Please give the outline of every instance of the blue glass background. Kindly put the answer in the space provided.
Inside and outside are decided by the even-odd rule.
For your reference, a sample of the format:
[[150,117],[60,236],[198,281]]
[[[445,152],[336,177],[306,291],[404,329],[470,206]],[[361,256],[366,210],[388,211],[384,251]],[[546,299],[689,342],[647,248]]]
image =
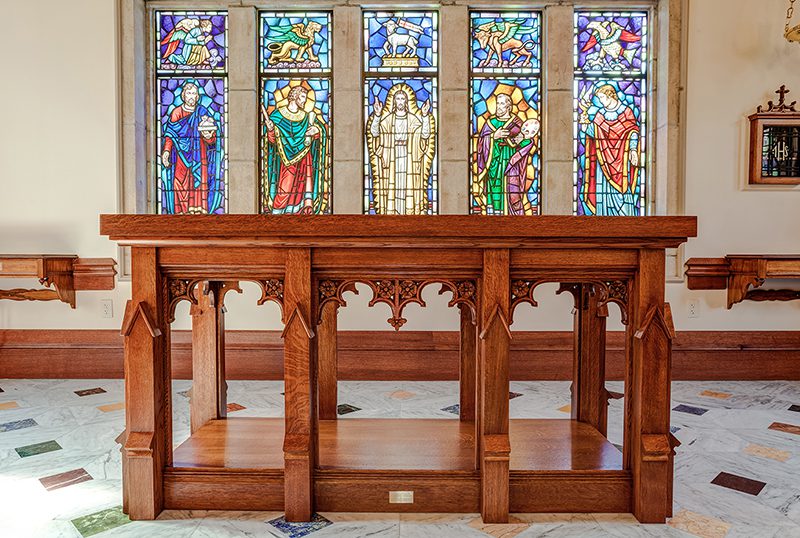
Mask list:
[[[220,129],[217,133],[219,148],[219,161],[223,170],[222,177],[226,184],[225,189],[225,200],[222,205],[215,213],[225,213],[227,202],[227,161],[225,153],[227,124],[226,105],[227,96],[224,79],[218,78],[209,79],[195,78],[168,78],[159,80],[157,154],[160,155],[163,144],[163,124],[169,120],[170,115],[175,108],[182,105],[181,89],[186,82],[193,82],[198,85],[200,97],[199,104],[206,107],[213,112],[213,117]],[[162,184],[160,179],[164,168],[158,158],[158,188],[159,212],[166,213],[166,206],[162,196]]]
[[[647,133],[645,117],[643,110],[644,100],[642,93],[644,81],[638,80],[601,79],[597,80],[576,80],[576,87],[575,112],[576,116],[575,127],[576,132],[575,143],[576,167],[574,189],[575,215],[581,215],[592,214],[587,212],[579,198],[583,187],[586,152],[586,141],[585,126],[579,125],[576,119],[580,113],[577,96],[583,95],[585,91],[608,84],[615,88],[622,103],[631,108],[639,122],[639,136],[640,170],[636,190],[636,215],[642,215],[642,204],[644,196],[644,186],[646,178],[646,166],[647,144]],[[589,114],[589,118],[593,118],[593,112],[603,107],[597,97],[592,94],[591,102],[593,106]]]
[[[364,12],[365,33],[364,40],[366,50],[365,67],[367,71],[400,71],[407,70],[412,71],[419,70],[436,71],[437,31],[434,21],[436,13],[406,12]],[[418,68],[382,68],[382,58],[385,53],[383,47],[386,42],[386,28],[382,25],[389,20],[396,20],[402,18],[423,28],[424,34],[412,33],[418,38],[417,55],[420,59]],[[408,29],[398,28],[398,33],[409,33]]]
[[[314,91],[315,108],[321,110],[323,122],[330,127],[330,119],[329,115],[330,107],[330,83],[329,79],[323,78],[305,78],[303,79]],[[269,113],[274,109],[275,103],[274,93],[275,91],[288,85],[291,79],[266,78],[262,80],[263,84],[262,100]]]
[[[575,16],[576,22],[576,36],[575,67],[577,71],[608,74],[645,74],[646,66],[647,32],[647,13],[602,13],[576,12]],[[637,42],[622,42],[622,48],[627,49],[632,49],[636,51],[630,63],[625,59],[620,60],[622,68],[612,68],[608,63],[607,56],[603,67],[587,66],[587,59],[602,49],[599,43],[585,53],[581,51],[592,36],[592,31],[585,27],[592,21],[616,23],[629,32],[641,36],[641,40]]]
[[[224,71],[227,59],[226,38],[226,14],[218,12],[200,12],[194,11],[176,12],[156,11],[158,33],[156,47],[158,52],[157,65],[159,70],[203,72],[201,71]],[[214,66],[209,65],[193,66],[182,65],[178,66],[170,63],[163,57],[168,45],[160,45],[161,42],[178,23],[185,18],[191,18],[203,20],[210,19],[212,23],[211,35],[213,39],[208,44],[209,50],[216,50],[222,61]],[[181,47],[179,46],[176,52],[180,53]]]
[[[365,81],[365,101],[364,122],[368,122],[373,110],[373,106],[376,98],[385,104],[388,92],[393,85],[400,83],[406,83],[415,92],[418,108],[429,98],[431,102],[430,114],[437,119],[437,109],[436,88],[433,79],[409,78],[370,78]],[[438,212],[438,189],[437,172],[438,150],[427,183],[427,198],[432,208],[431,212],[434,214]],[[365,142],[364,150],[365,166],[365,208],[369,208],[374,199],[369,153]],[[367,214],[375,214],[374,210],[368,210]],[[438,122],[436,122],[436,131],[438,134]]]
[[[503,79],[473,78],[472,83],[472,98],[471,103],[472,107],[471,120],[471,160],[470,164],[471,182],[476,180],[472,175],[472,161],[475,157],[478,129],[478,118],[488,112],[486,101],[493,93],[500,84],[515,86],[521,90],[523,98],[529,107],[539,112],[539,120],[542,121],[539,102],[539,82],[538,78],[522,79]],[[539,208],[539,197],[540,181],[535,181],[526,195],[532,206]],[[534,160],[540,173],[540,159],[542,134],[541,129],[538,136],[539,144],[537,155]],[[470,189],[470,208],[479,208],[472,195],[472,189]]]
[[[327,126],[328,147],[327,154],[328,170],[332,169],[331,156],[332,127],[330,121],[330,80],[326,78],[304,78],[295,80],[303,80],[314,92],[314,106],[321,114],[319,120]],[[261,99],[269,115],[273,112],[276,105],[275,92],[288,86],[292,78],[266,78],[261,81],[263,85]],[[259,118],[262,123],[261,132],[262,139],[259,144],[261,155],[261,189],[268,189],[265,167],[265,147],[263,139],[267,131],[263,126],[263,118]],[[330,203],[324,213],[332,213],[332,205]],[[261,203],[268,206],[270,201],[265,199]],[[264,211],[271,212],[271,207],[264,207]],[[332,189],[329,183],[328,192]],[[262,197],[267,196],[262,193]]]
[[[267,72],[294,70],[308,72],[329,70],[331,66],[330,59],[330,13],[302,13],[286,13],[266,12],[261,14],[261,22],[260,45],[262,71]],[[316,35],[315,44],[312,49],[319,59],[320,66],[311,68],[305,67],[268,65],[268,59],[272,53],[266,47],[271,42],[269,35],[270,29],[280,26],[302,23],[306,24],[311,21],[318,22],[322,28]]]

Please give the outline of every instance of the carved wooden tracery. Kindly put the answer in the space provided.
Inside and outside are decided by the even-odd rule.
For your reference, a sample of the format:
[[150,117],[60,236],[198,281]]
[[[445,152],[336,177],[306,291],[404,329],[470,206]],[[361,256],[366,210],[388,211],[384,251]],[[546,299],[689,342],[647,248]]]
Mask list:
[[391,308],[392,316],[386,321],[398,331],[408,320],[402,316],[404,307],[412,302],[425,308],[426,304],[422,297],[422,291],[427,285],[437,283],[441,284],[440,295],[449,290],[454,295],[447,305],[451,307],[461,304],[468,305],[475,320],[477,312],[477,284],[474,279],[456,280],[432,279],[425,280],[403,279],[364,279],[323,280],[318,283],[319,295],[318,320],[320,320],[323,306],[329,302],[334,302],[339,306],[346,306],[346,302],[343,297],[344,292],[350,291],[357,294],[356,283],[363,283],[369,286],[374,294],[368,305],[371,307],[379,303],[385,303]]
[[[598,294],[599,315],[608,316],[607,307],[609,303],[615,303],[620,307],[622,324],[628,324],[628,314],[629,280],[608,280],[610,281],[561,282],[557,294],[568,292],[574,296],[577,303],[582,286],[591,285],[590,293]],[[554,281],[547,279],[516,279],[511,281],[511,323],[513,323],[514,310],[518,304],[526,302],[537,308],[538,304],[534,297],[535,290],[539,285]]]
[[[214,293],[217,304],[224,305],[224,298],[228,291],[242,292],[238,280],[212,281],[216,286],[209,286],[209,281],[204,279],[169,278],[166,284],[167,307],[166,318],[167,323],[172,323],[175,319],[175,310],[178,303],[185,299],[195,306],[198,302],[197,293],[199,284],[206,283],[200,291],[205,294]],[[240,279],[256,283],[261,288],[261,295],[256,304],[261,305],[268,301],[272,301],[278,304],[283,312],[283,279]]]

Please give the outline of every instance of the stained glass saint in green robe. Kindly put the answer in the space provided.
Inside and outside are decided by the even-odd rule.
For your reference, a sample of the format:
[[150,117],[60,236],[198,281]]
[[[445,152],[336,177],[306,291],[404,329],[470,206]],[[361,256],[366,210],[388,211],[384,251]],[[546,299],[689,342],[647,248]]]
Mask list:
[[316,109],[307,106],[309,91],[302,85],[294,85],[271,113],[263,109],[266,136],[263,138],[267,192],[264,210],[273,214],[300,213],[306,214],[327,212],[330,198],[329,187],[329,131]]
[[496,100],[496,112],[484,125],[480,132],[479,136],[476,159],[478,170],[478,180],[486,186],[486,214],[504,214],[506,186],[505,173],[510,160],[516,149],[515,140],[519,134],[522,126],[522,120],[512,113],[512,101],[510,96],[505,94],[499,94]]

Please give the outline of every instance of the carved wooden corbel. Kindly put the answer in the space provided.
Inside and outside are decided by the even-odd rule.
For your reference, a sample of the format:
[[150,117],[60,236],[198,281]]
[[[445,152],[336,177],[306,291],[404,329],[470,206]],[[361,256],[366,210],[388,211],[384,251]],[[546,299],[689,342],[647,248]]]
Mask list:
[[[516,307],[520,304],[525,302],[530,304],[533,307],[538,307],[538,303],[534,297],[535,290],[539,285],[547,282],[547,280],[537,279],[538,280],[519,279],[515,279],[511,281],[510,292],[509,323],[513,323],[513,318]],[[561,289],[556,293],[561,293]]]
[[259,280],[254,280],[261,287],[262,294],[256,304],[261,305],[268,301],[272,301],[279,305],[282,311],[284,306],[283,302],[284,296],[284,282],[282,279],[274,278],[273,279]]
[[202,279],[192,279],[174,278],[168,280],[166,285],[167,289],[167,296],[166,321],[168,324],[174,322],[175,318],[175,310],[179,302],[183,300],[187,300],[193,305],[197,305],[196,289],[198,285],[205,281]]

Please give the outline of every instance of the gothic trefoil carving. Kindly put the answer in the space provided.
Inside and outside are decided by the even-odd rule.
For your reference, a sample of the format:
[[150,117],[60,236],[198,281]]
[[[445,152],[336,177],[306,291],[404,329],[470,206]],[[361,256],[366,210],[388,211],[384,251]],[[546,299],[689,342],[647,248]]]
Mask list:
[[270,300],[276,302],[283,310],[284,286],[284,282],[280,279],[267,279],[265,280],[260,280],[254,281],[260,286],[262,291],[262,295],[258,302],[259,306]]
[[193,306],[197,304],[196,290],[199,283],[203,282],[203,279],[190,279],[174,278],[167,281],[167,291],[168,299],[167,303],[166,322],[171,324],[175,319],[175,309],[178,303],[183,300],[188,300]]
[[439,295],[449,291],[454,295],[448,305],[452,307],[459,304],[467,304],[475,315],[476,311],[477,285],[474,280],[452,280],[436,279],[422,280],[391,278],[385,279],[373,279],[321,280],[318,286],[319,294],[319,305],[318,320],[320,319],[323,306],[329,302],[333,301],[339,306],[345,306],[346,302],[342,296],[344,292],[349,291],[357,294],[356,283],[364,283],[372,289],[373,296],[369,303],[370,307],[380,303],[386,304],[391,308],[392,316],[386,320],[395,330],[399,330],[408,320],[401,315],[406,305],[413,303],[423,307],[427,305],[422,298],[422,290],[429,284],[438,283],[442,285]]
[[[577,305],[581,298],[581,294],[584,289],[590,293],[597,296],[597,305],[602,315],[607,315],[607,305],[614,302],[620,307],[622,323],[627,324],[628,318],[627,312],[628,308],[629,286],[629,280],[603,280],[580,282],[561,282],[556,294],[567,292],[573,295]],[[539,285],[550,281],[543,279],[516,279],[511,282],[510,296],[511,306],[511,316],[513,321],[513,313],[517,305],[526,301],[534,307],[539,306],[534,297],[535,290]]]
[[[187,300],[194,305],[198,304],[197,293],[214,293],[214,299],[221,307],[224,302],[224,298],[228,291],[242,292],[238,280],[212,281],[200,279],[170,278],[166,284],[167,304],[166,318],[168,323],[172,323],[175,318],[175,310],[177,303],[183,300]],[[259,285],[262,295],[256,303],[260,305],[270,300],[276,302],[283,310],[283,289],[284,285],[282,279],[268,279],[262,280],[245,278],[246,281],[252,281]]]

